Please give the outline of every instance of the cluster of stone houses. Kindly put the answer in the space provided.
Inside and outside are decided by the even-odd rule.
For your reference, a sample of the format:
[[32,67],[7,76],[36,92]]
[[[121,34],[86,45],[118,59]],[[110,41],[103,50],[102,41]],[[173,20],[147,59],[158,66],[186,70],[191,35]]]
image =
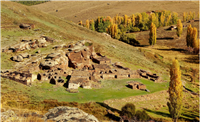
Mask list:
[[[7,78],[20,82],[27,85],[31,85],[35,79],[42,81],[47,81],[52,84],[60,86],[64,86],[70,89],[77,89],[80,87],[88,89],[93,88],[100,88],[100,80],[105,79],[119,79],[134,78],[138,78],[143,77],[151,80],[157,82],[160,80],[160,77],[155,74],[152,74],[143,70],[137,70],[133,71],[126,67],[124,67],[119,63],[112,63],[110,59],[107,57],[95,52],[93,46],[91,42],[86,40],[82,40],[74,44],[55,46],[54,48],[58,49],[55,53],[45,54],[39,54],[32,56],[27,55],[29,54],[19,54],[18,57],[21,56],[26,59],[21,61],[16,64],[15,69],[20,69],[20,71],[13,71],[15,72],[7,71],[2,71],[0,76]],[[43,42],[47,41],[49,38],[42,37]],[[40,72],[35,77],[34,73]],[[65,77],[67,80],[67,82],[64,81]],[[13,59],[17,59],[14,56]],[[142,87],[141,83],[139,86]]]

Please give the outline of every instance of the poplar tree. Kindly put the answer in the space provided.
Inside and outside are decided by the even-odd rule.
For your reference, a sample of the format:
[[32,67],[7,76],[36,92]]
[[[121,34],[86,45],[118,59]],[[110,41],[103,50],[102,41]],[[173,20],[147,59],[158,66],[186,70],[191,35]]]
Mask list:
[[114,24],[114,36],[116,39],[118,32],[118,25],[116,24]]
[[94,24],[94,20],[92,20],[94,19],[90,20],[90,28],[91,30],[95,30]]
[[137,27],[141,22],[142,24],[142,14],[140,12],[137,16]]
[[186,20],[186,13],[184,11],[183,16],[183,22],[187,21]]
[[190,23],[187,29],[186,41],[187,47],[191,47],[191,38],[190,40],[191,36],[191,32],[192,28]]
[[182,31],[183,27],[183,26],[180,19],[179,19],[177,23],[177,36],[180,37],[182,33],[183,29]]
[[192,35],[191,40],[192,44],[191,44],[193,48],[198,48],[199,44],[198,45],[197,34],[197,28],[194,27],[192,31],[193,31],[191,37]]
[[172,22],[173,24],[177,24],[178,14],[179,13],[173,12],[172,15]]
[[162,12],[160,18],[160,25],[163,26],[164,26],[165,18],[164,12]]
[[167,18],[166,23],[165,21],[165,26],[167,26],[171,24],[171,12]]
[[156,27],[154,23],[151,23],[149,37],[150,35],[149,42],[150,45],[155,45],[156,43],[156,35],[157,37],[156,32]]
[[151,23],[152,23],[156,24],[156,17],[154,13],[152,13],[150,17],[150,19]]
[[174,122],[177,122],[179,116],[180,116],[182,105],[182,89],[183,85],[182,87],[181,77],[181,73],[179,64],[178,60],[174,59],[172,65],[170,69],[170,75],[169,92],[169,102],[167,102],[167,103],[169,110],[171,116]]
[[115,38],[117,36],[118,32],[118,25],[117,24],[113,24],[113,25],[110,26],[110,24],[106,30],[108,34],[110,34],[112,38]]
[[90,29],[89,28],[89,20],[86,20],[86,28]]
[[126,15],[124,15],[124,26],[127,26],[128,22],[128,16]]
[[131,17],[132,24],[133,28],[135,25],[135,15],[133,13]]

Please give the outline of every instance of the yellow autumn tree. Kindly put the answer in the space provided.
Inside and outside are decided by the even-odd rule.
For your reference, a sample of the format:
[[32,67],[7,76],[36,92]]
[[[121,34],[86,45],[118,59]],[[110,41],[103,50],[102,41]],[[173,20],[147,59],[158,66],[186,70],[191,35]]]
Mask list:
[[117,24],[113,24],[113,25],[110,26],[110,24],[106,30],[108,34],[110,34],[112,38],[116,38],[116,37],[118,33],[118,25]]
[[192,35],[191,40],[192,44],[191,44],[193,48],[198,48],[199,46],[199,44],[197,38],[197,28],[194,27],[192,31],[193,31],[191,37]]
[[165,26],[167,26],[171,24],[171,15],[172,17],[171,12],[167,18],[166,23],[165,21]]
[[156,43],[156,38],[157,36],[156,31],[156,27],[154,23],[152,21],[150,28],[150,30],[149,37],[150,35],[149,40],[149,44],[151,45],[155,45]]
[[182,87],[181,77],[181,73],[179,64],[178,60],[174,59],[172,63],[172,65],[170,69],[170,75],[169,92],[169,102],[167,102],[167,103],[169,110],[171,116],[174,122],[177,122],[179,116],[180,116],[182,105],[182,97],[183,97],[182,93],[183,85]]
[[187,29],[186,41],[187,47],[191,47],[191,36],[192,28],[190,23]]
[[179,19],[177,23],[177,36],[180,37],[182,33],[183,29],[183,26],[180,19]]
[[114,36],[116,39],[118,32],[118,25],[116,24],[114,24]]
[[135,25],[135,15],[133,13],[131,17],[132,24],[133,28]]
[[160,22],[161,26],[164,26],[165,19],[165,15],[164,12],[162,12],[160,18]]
[[183,16],[183,22],[187,21],[186,20],[186,13],[184,11]]
[[90,24],[89,26],[89,20],[86,20],[86,28],[90,29],[89,28]]
[[124,26],[127,26],[128,22],[128,16],[126,15],[124,15]]
[[90,23],[90,28],[91,30],[95,30],[94,24],[94,20],[92,20],[94,19],[90,20],[89,25]]
[[138,14],[136,20],[137,18],[137,27],[141,22],[142,24],[142,14],[140,13]]

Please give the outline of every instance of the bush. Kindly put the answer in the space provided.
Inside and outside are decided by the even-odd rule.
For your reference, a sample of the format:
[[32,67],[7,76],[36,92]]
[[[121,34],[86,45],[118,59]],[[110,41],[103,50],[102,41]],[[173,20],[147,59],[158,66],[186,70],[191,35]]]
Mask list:
[[141,30],[137,27],[132,27],[130,31],[133,32],[139,32]]
[[135,105],[131,103],[127,103],[126,105],[121,108],[121,112],[123,112],[121,114],[129,118],[133,118],[135,114]]
[[144,111],[137,110],[136,114],[135,115],[138,120],[143,121],[151,119],[150,118],[148,114],[147,115],[146,111],[142,110]]
[[139,45],[140,44],[135,38],[135,34],[123,34],[125,33],[121,34],[120,42],[121,41],[122,41],[129,44],[134,45]]

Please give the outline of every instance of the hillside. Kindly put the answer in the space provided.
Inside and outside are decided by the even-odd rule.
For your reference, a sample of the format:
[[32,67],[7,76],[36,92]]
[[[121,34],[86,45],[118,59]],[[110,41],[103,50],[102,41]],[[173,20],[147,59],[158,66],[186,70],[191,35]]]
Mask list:
[[[50,53],[56,53],[57,50],[53,49],[52,48],[58,45],[75,43],[81,40],[90,40],[94,46],[94,50],[106,56],[111,59],[111,63],[120,62],[126,67],[130,68],[132,70],[143,69],[159,75],[165,82],[157,83],[143,78],[101,80],[102,85],[102,89],[89,89],[79,88],[79,93],[69,93],[65,87],[58,87],[49,83],[36,80],[36,83],[29,87],[20,83],[1,77],[1,104],[4,109],[16,109],[23,114],[23,109],[28,109],[28,111],[36,111],[41,115],[48,111],[48,109],[58,106],[66,106],[77,107],[95,116],[100,120],[116,120],[119,116],[120,107],[129,102],[136,101],[137,109],[143,109],[147,107],[147,112],[151,117],[171,121],[166,103],[168,94],[167,91],[169,84],[169,69],[172,59],[178,55],[178,59],[180,62],[182,73],[182,79],[185,84],[183,105],[185,114],[181,115],[181,119],[191,121],[195,119],[195,117],[199,117],[198,112],[199,104],[198,94],[199,90],[198,75],[193,78],[195,82],[191,82],[193,70],[193,68],[198,70],[199,62],[196,58],[199,55],[194,55],[187,52],[173,43],[184,41],[181,45],[185,48],[185,38],[186,30],[183,31],[184,35],[180,38],[176,37],[175,31],[166,32],[174,38],[170,40],[165,40],[165,28],[159,28],[158,33],[164,35],[159,35],[158,45],[152,47],[147,45],[149,31],[145,31],[140,33],[135,33],[137,40],[143,44],[136,47],[117,40],[105,35],[80,26],[70,21],[73,19],[66,20],[35,8],[36,6],[40,6],[50,4],[55,2],[49,2],[34,6],[27,6],[14,2],[1,2],[1,49],[17,44],[23,40],[31,40],[43,36],[47,36],[59,41],[50,44],[44,48],[37,48],[29,50],[25,50],[21,52],[36,55],[38,50],[42,54],[46,55]],[[10,52],[1,52],[1,70],[12,69],[16,69],[15,65],[19,62],[11,61],[11,57],[18,55],[20,52],[9,53]],[[134,90],[127,87],[127,81],[131,80],[145,84],[150,91]],[[22,23],[30,23],[35,25],[35,29],[20,29],[19,26]],[[116,115],[108,116],[107,110],[111,110],[116,112]],[[80,2],[77,6],[78,9],[82,3],[87,3],[85,8],[89,2]],[[193,23],[192,26],[199,27],[199,23]],[[116,2],[109,2],[106,6],[114,4]],[[96,6],[105,4],[101,1],[98,5],[95,3]],[[69,7],[76,3],[70,2]],[[193,57],[185,61],[183,60],[190,57]],[[181,50],[176,50],[177,46]],[[61,51],[65,54],[65,49]],[[46,6],[51,9],[50,5]],[[192,1],[190,5],[194,5]],[[73,11],[77,11],[76,9],[72,9]],[[63,79],[67,82],[67,78]],[[143,12],[142,9],[138,12]],[[23,66],[28,69],[28,66]],[[179,2],[175,2],[177,5]],[[73,21],[78,21],[78,19]]]
[[[129,63],[126,65],[131,65],[132,68],[138,68],[142,66],[146,66],[147,69],[153,69],[153,67],[160,67],[160,66],[152,62],[144,57],[137,48],[134,48],[134,47],[114,39],[108,38],[101,34],[87,29],[79,26],[68,21],[65,21],[53,16],[46,14],[35,9],[30,9],[30,8],[23,5],[12,2],[2,2],[2,19],[1,23],[2,33],[2,42],[1,47],[5,47],[11,44],[19,42],[22,38],[26,37],[27,38],[32,38],[35,36],[40,36],[44,34],[53,38],[62,40],[62,42],[67,43],[74,41],[77,41],[82,39],[86,39],[90,40],[104,49],[102,49],[103,54],[107,55],[115,61],[116,60]],[[39,31],[29,30],[23,30],[17,27],[19,23],[33,23]],[[2,68],[7,68],[3,61],[2,62]],[[117,48],[113,48],[114,45]],[[14,34],[13,36],[13,32],[15,32]]]
[[85,23],[86,19],[95,19],[99,16],[109,16],[113,17],[117,14],[120,16],[127,15],[129,16],[133,14],[145,12],[154,10],[168,10],[176,12],[180,15],[182,16],[183,12],[187,12],[191,11],[197,13],[198,13],[199,3],[198,1],[73,1],[64,1],[60,2],[52,1],[53,2],[49,2],[37,5],[31,6],[38,9],[42,11],[66,20],[72,21],[76,23],[81,20]]

